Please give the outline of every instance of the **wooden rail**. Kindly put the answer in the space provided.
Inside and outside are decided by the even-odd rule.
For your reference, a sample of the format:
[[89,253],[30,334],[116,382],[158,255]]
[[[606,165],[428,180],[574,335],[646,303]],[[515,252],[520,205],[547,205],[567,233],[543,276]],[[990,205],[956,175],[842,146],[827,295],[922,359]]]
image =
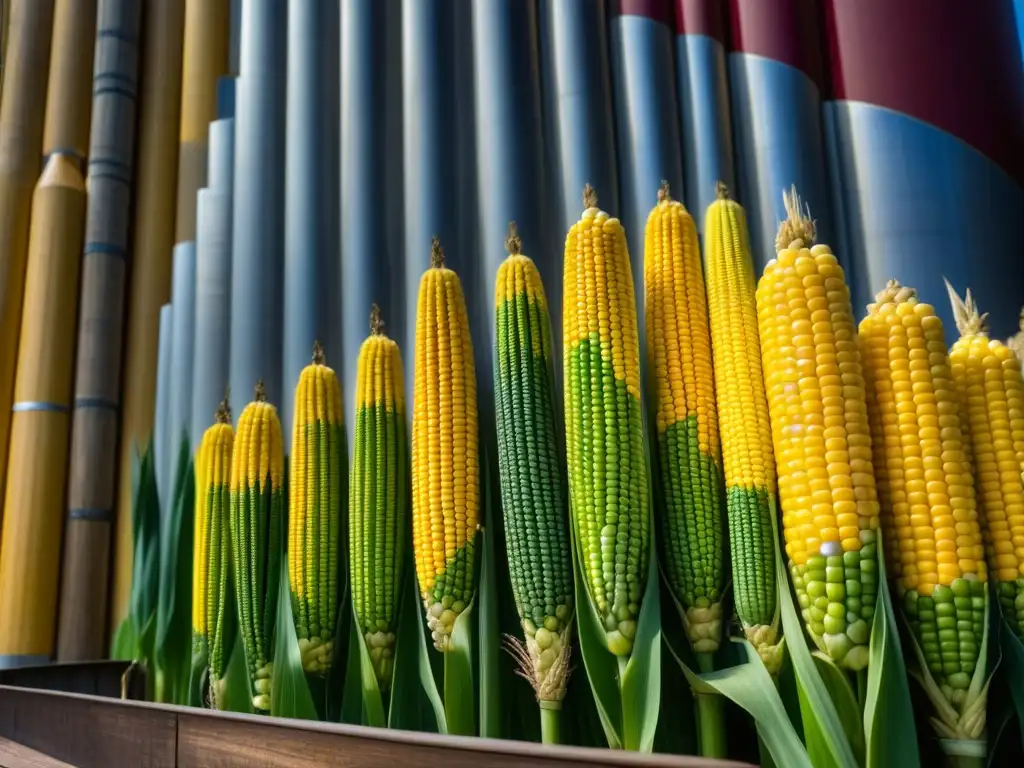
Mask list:
[[608,750],[544,746],[522,742],[446,736],[216,712],[97,696],[0,685],[0,738],[79,768],[314,768],[318,766],[389,767],[502,768],[527,765],[542,768],[574,766],[616,766],[643,768],[729,768],[747,764],[687,757],[639,755]]

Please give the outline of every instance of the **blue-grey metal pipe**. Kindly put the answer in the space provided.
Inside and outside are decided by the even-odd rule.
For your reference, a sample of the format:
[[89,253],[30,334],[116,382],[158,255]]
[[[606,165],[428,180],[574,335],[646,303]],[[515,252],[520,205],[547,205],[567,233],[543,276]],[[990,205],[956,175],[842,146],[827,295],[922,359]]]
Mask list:
[[[290,443],[294,393],[302,370],[309,363],[313,342],[321,339],[325,329],[325,303],[332,298],[324,281],[324,265],[337,254],[329,251],[330,230],[337,222],[337,210],[332,207],[328,187],[337,177],[338,167],[324,161],[323,149],[338,138],[329,132],[329,121],[324,112],[324,102],[338,94],[330,92],[329,68],[340,66],[337,53],[323,33],[336,0],[308,0],[289,4],[288,34],[287,101],[284,275],[284,326],[283,369],[284,395],[280,412],[286,443]],[[328,364],[339,365],[341,361],[328,359]]]
[[[587,182],[601,192],[601,203],[609,210],[618,211],[618,171],[616,162],[607,23],[604,0],[542,0],[541,27],[545,53],[544,92],[550,120],[548,137],[555,160],[555,177],[551,181],[559,191],[557,225],[552,236],[563,239],[582,211],[582,189]],[[561,293],[559,286],[546,286],[548,293]]]
[[[221,119],[210,124],[209,135],[208,188],[199,190],[197,205],[196,277],[195,296],[195,334],[191,425],[190,434],[193,450],[197,448],[204,432],[213,423],[217,405],[224,396],[229,381],[230,339],[232,208],[232,176],[234,152],[233,119]],[[240,408],[245,402],[235,404]]]
[[217,88],[217,102],[216,113],[218,119],[232,118],[235,116],[236,86],[237,78],[233,76],[225,76],[218,79]]
[[285,91],[287,0],[248,0],[242,6],[241,33],[241,73],[237,84],[235,130],[235,176],[233,214],[230,385],[237,407],[233,410],[236,422],[244,404],[250,400],[256,380],[263,380],[268,401],[281,408],[285,400],[281,380],[282,331],[285,120]]
[[560,316],[561,250],[548,234],[545,213],[552,201],[546,197],[548,187],[542,165],[544,153],[541,108],[537,6],[533,0],[482,0],[474,4],[473,27],[477,153],[478,205],[480,226],[479,271],[475,288],[467,286],[467,293],[481,327],[473,334],[477,344],[478,380],[482,408],[488,411],[492,380],[490,354],[494,332],[494,282],[498,268],[507,256],[505,244],[510,220],[516,222],[525,253],[535,261],[547,286],[552,315]]
[[616,211],[600,206],[612,215],[618,215],[625,227],[633,271],[641,336],[644,328],[643,296],[643,248],[646,219],[657,200],[657,191],[662,180],[666,180],[679,198],[683,191],[681,147],[673,63],[673,34],[664,15],[668,0],[658,3],[643,4],[658,10],[653,15],[623,14],[611,18],[611,46],[621,191],[621,211]]
[[321,278],[327,297],[321,306],[322,320],[321,340],[328,363],[338,371],[339,378],[343,373],[343,319],[344,287],[342,282],[340,197],[341,193],[341,70],[339,50],[341,42],[340,15],[340,2],[328,2],[320,34],[326,39],[325,48],[331,58],[323,73],[324,90],[320,106],[325,123],[324,130],[328,140],[321,145],[320,156],[327,170],[321,192],[323,196],[322,204],[328,212],[327,223],[323,232],[325,257],[321,263],[323,270]]
[[230,10],[231,16],[230,31],[229,54],[229,73],[236,76],[240,71],[241,24],[243,0],[231,0],[231,5]]
[[[159,318],[158,353],[156,392],[155,396],[156,408],[153,438],[153,454],[157,486],[161,515],[166,515],[170,505],[169,462],[168,446],[169,404],[171,385],[173,326],[173,309],[170,302],[161,307]],[[140,451],[145,448],[141,445]]]
[[683,144],[685,203],[702,235],[707,207],[716,199],[716,184],[719,180],[731,189],[735,186],[734,166],[725,45],[726,0],[676,0],[676,69]]
[[[402,328],[402,300],[399,292],[402,238],[400,177],[395,172],[395,155],[400,163],[401,143],[387,141],[394,130],[399,129],[400,106],[396,112],[393,100],[395,82],[388,70],[399,65],[388,43],[397,29],[397,11],[392,0],[349,0],[342,5],[341,78],[342,116],[342,172],[341,205],[343,315],[343,359],[340,366],[346,408],[353,404],[359,347],[369,332],[368,320],[371,303],[377,301],[392,332]],[[354,419],[347,419],[350,440]]]
[[168,425],[166,434],[170,469],[168,479],[173,487],[178,469],[178,456],[183,437],[188,437],[192,419],[192,393],[194,358],[196,292],[196,245],[194,241],[176,244],[173,254],[171,298],[173,310],[173,324],[171,358],[170,389],[168,397]]

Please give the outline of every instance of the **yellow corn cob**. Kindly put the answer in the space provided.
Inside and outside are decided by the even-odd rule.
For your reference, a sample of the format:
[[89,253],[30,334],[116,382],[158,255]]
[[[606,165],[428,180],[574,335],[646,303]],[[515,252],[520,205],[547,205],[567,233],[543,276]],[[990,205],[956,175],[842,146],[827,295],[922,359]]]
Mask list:
[[977,481],[978,505],[989,568],[997,583],[996,589],[1005,617],[1019,637],[1024,638],[1024,476],[1024,385],[1020,362],[1006,345],[988,336],[985,315],[980,314],[968,288],[962,301],[947,281],[947,287],[960,337],[949,350],[953,379],[963,406]]
[[815,643],[841,666],[857,671],[868,664],[868,643],[877,592],[876,532],[879,522],[865,395],[865,386],[849,293],[841,267],[827,245],[814,245],[814,224],[801,210],[796,190],[783,195],[787,213],[777,237],[778,256],[767,265],[756,294],[763,363],[776,459],[786,547],[792,577],[807,628]]
[[193,651],[200,651],[204,646],[208,653],[210,674],[210,687],[214,707],[217,702],[218,683],[223,678],[228,657],[234,644],[237,619],[231,587],[231,546],[229,528],[231,460],[234,438],[226,397],[216,412],[216,423],[204,433],[197,454],[195,477],[196,484],[193,577]]
[[413,536],[418,582],[435,648],[443,652],[450,648],[450,638],[457,616],[469,605],[475,594],[475,536],[478,526],[479,487],[476,382],[471,335],[461,284],[456,273],[445,267],[440,242],[433,238],[430,267],[421,279],[417,304],[412,441]]
[[690,643],[698,654],[715,653],[721,638],[721,599],[725,581],[722,500],[721,448],[715,399],[710,330],[700,250],[694,221],[681,203],[670,198],[668,184],[663,182],[646,225],[644,254],[646,335],[649,378],[654,402],[657,437],[654,464],[662,498],[657,507],[662,568],[675,597],[684,609],[682,618]]
[[915,291],[892,280],[871,306],[860,326],[860,339],[869,371],[869,387],[873,396],[872,424],[875,466],[885,468],[880,496],[886,535],[892,539],[885,548],[899,600],[931,672],[946,699],[956,706],[965,703],[983,637],[986,575],[971,472],[961,428],[960,405],[953,383],[942,324],[932,306],[918,301]]

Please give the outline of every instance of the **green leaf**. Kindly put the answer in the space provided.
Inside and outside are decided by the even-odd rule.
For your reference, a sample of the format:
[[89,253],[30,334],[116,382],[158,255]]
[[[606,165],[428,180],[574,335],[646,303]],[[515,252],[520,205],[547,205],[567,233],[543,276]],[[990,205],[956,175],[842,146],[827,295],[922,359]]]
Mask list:
[[208,647],[205,637],[199,637],[195,639],[191,657],[187,702],[188,706],[199,707],[205,707],[205,698],[203,694],[203,682],[205,675],[208,671]]
[[382,696],[374,667],[365,643],[358,630],[362,624],[353,606],[352,616],[353,622],[350,642],[354,643],[358,647],[360,670],[360,689],[364,724],[376,727],[387,727]]
[[818,671],[834,705],[852,750],[856,756],[858,764],[863,764],[864,754],[864,739],[861,709],[856,695],[846,674],[825,654],[815,650],[812,654]]
[[224,676],[218,686],[220,694],[216,702],[218,710],[222,711],[253,714],[252,696],[242,640],[241,633],[236,633],[234,645],[230,652]]
[[154,653],[157,607],[159,601],[160,579],[160,514],[156,483],[152,441],[150,441],[142,455],[133,454],[133,484],[132,507],[133,531],[133,572],[128,614],[137,646],[132,658],[144,661],[150,670],[154,669]]
[[[878,592],[875,616],[870,639],[867,690],[863,716],[863,726],[866,745],[865,768],[884,768],[891,765],[918,765],[921,761],[919,753],[910,689],[885,567],[884,556],[878,558],[879,569]],[[877,552],[884,552],[880,530]]]
[[437,732],[437,711],[443,716],[443,706],[435,685],[433,689],[436,704],[430,700],[420,680],[418,653],[423,640],[415,583],[415,574],[412,564],[411,548],[408,549],[398,609],[394,669],[389,700],[389,727],[406,730]]
[[648,753],[652,751],[660,708],[661,694],[661,626],[659,584],[654,535],[650,535],[650,547],[646,588],[642,600],[634,646],[621,679],[621,696],[623,719],[623,744],[626,749]]
[[160,585],[156,633],[157,701],[182,704],[187,702],[191,652],[191,591],[194,521],[194,476],[190,446],[187,430],[183,430],[178,454],[171,506],[161,540]]
[[492,492],[490,467],[485,450],[483,463],[483,502],[485,513],[485,526],[479,534],[482,547],[479,588],[477,597],[479,626],[477,632],[479,672],[480,683],[478,693],[479,705],[480,737],[500,738],[505,735],[502,731],[502,690],[498,658],[501,645],[499,623],[499,611],[495,567],[495,541],[500,511],[500,497]]
[[475,695],[476,691],[473,670],[473,627],[474,611],[478,595],[455,620],[451,638],[451,647],[444,655],[444,707],[448,732],[453,735],[476,736],[475,713]]
[[139,658],[139,639],[136,633],[134,624],[130,616],[123,618],[115,632],[111,645],[110,656],[112,660],[132,661]]
[[1005,621],[1000,621],[1000,627],[1003,657],[1007,670],[1005,677],[1008,684],[1019,724],[1019,729],[1022,740],[1021,748],[1024,748],[1024,645]]
[[[353,656],[356,649],[352,644],[353,628],[351,590],[345,587],[340,601],[334,631],[335,645],[332,663],[325,682],[325,720],[329,722],[351,722],[356,725],[361,721],[357,708],[352,704],[355,720],[351,721],[343,718],[346,696],[360,698],[361,686],[358,670],[358,658]],[[355,685],[355,691],[349,691],[349,684]],[[350,662],[355,672],[350,671]],[[358,632],[354,633],[358,640]]]
[[346,670],[343,685],[343,691],[341,713],[341,722],[347,724],[362,725],[364,720],[363,688],[361,679],[362,671],[360,646],[363,641],[350,611],[348,617],[348,627],[346,634],[349,638],[346,659]]
[[[778,516],[774,498],[770,494],[769,502],[775,539],[777,581],[779,585],[780,611],[784,634],[787,638],[787,648],[792,661],[801,696],[801,709],[804,734],[812,762],[816,767],[835,766],[839,768],[857,768],[857,763],[841,722],[824,683],[818,673],[805,638],[803,623],[795,607],[784,557],[779,546],[778,533]],[[821,744],[822,752],[817,751],[816,744]]]
[[743,650],[746,661],[738,665],[698,675],[685,664],[666,640],[666,646],[683,672],[694,692],[706,695],[718,693],[727,697],[753,717],[764,745],[777,765],[784,765],[788,768],[812,768],[812,764],[796,730],[787,715],[785,707],[773,680],[759,655],[746,639],[735,638],[731,641]]
[[603,625],[587,589],[579,562],[579,552],[576,542],[575,525],[570,525],[570,532],[574,578],[574,586],[579,644],[594,700],[609,747],[616,749],[624,747],[624,738],[622,732],[622,704],[618,681],[619,670],[617,658],[607,650],[604,638],[605,633]]
[[302,663],[294,624],[287,557],[282,550],[276,615],[274,637],[274,660],[271,678],[271,716],[297,719],[318,720],[319,716]]

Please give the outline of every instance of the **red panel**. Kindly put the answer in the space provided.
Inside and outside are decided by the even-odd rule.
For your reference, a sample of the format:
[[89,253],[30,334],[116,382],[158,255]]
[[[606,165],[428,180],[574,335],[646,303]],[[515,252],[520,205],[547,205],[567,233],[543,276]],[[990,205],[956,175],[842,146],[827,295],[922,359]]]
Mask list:
[[675,21],[677,34],[695,34],[709,36],[725,44],[725,23],[726,9],[725,0],[675,0]]
[[672,27],[674,22],[671,0],[609,0],[608,12],[611,16],[628,15],[642,16]]
[[[822,89],[824,68],[821,53],[823,45],[817,0],[729,0],[731,50],[763,56],[791,66],[805,73]],[[859,12],[861,0],[846,0],[848,7],[855,6]],[[887,0],[896,4],[901,0]]]
[[833,98],[867,102],[906,113],[957,136],[995,161],[1013,176],[1024,183],[1024,87],[1012,0],[986,0],[971,3],[955,0],[826,0],[826,22]]

